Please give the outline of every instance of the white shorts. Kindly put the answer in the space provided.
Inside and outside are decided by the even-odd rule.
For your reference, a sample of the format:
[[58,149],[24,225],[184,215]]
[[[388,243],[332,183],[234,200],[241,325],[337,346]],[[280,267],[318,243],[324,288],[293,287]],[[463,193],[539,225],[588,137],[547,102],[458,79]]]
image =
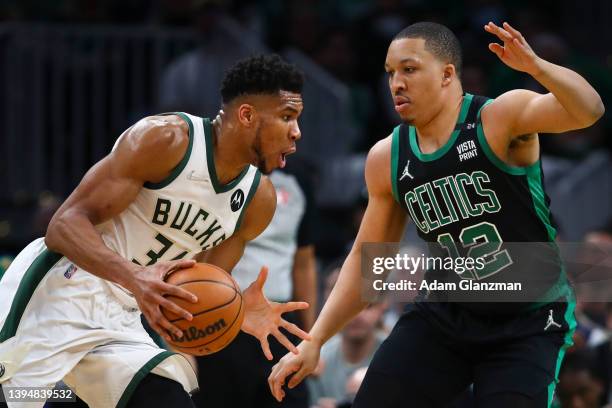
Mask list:
[[[179,382],[188,394],[197,390],[197,380],[192,367],[184,357],[158,347],[145,330],[140,319],[140,309],[116,296],[116,286],[77,267],[66,258],[47,250],[42,237],[29,245],[19,254],[0,280],[0,384],[4,387],[51,387],[63,379],[91,408],[125,406],[140,380],[150,372]],[[43,407],[43,402],[9,403],[9,407]]]

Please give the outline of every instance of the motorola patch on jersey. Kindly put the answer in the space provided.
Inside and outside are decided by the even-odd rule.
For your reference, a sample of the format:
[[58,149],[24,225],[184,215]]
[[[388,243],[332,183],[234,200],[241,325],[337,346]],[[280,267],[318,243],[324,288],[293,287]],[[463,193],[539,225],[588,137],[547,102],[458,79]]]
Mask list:
[[233,212],[235,212],[241,209],[244,203],[244,194],[242,190],[241,189],[237,189],[232,195],[230,201],[230,206]]

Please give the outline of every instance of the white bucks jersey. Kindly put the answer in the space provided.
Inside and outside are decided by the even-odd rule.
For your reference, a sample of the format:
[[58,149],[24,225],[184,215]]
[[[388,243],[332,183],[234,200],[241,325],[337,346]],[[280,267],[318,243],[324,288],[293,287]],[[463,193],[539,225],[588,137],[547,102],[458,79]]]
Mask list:
[[219,183],[214,165],[212,128],[210,120],[183,113],[176,113],[189,124],[189,143],[187,151],[183,159],[166,179],[156,184],[146,183],[132,203],[123,212],[97,227],[107,245],[122,256],[140,265],[151,265],[160,261],[191,258],[199,252],[215,247],[228,238],[238,229],[247,207],[256,191],[260,178],[260,172],[253,166],[246,166],[237,178],[224,186]]

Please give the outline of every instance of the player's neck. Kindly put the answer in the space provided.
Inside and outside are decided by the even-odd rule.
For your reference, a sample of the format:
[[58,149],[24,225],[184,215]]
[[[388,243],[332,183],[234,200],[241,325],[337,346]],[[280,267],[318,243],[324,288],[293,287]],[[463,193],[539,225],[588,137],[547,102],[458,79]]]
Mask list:
[[442,105],[441,109],[433,114],[430,119],[423,123],[414,123],[422,153],[430,153],[445,145],[454,129],[460,112],[463,99],[461,90],[458,92],[453,92],[451,96],[447,98],[451,101]]
[[244,143],[239,143],[239,137],[241,136],[236,134],[236,127],[230,124],[226,121],[213,121],[213,153],[215,170],[220,184],[227,184],[236,178],[249,163],[246,152],[242,152]]

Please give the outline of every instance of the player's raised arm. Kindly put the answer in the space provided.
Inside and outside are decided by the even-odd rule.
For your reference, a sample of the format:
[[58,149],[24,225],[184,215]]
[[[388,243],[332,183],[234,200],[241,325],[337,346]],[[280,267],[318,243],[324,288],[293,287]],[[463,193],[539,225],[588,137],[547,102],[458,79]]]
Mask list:
[[390,174],[391,136],[375,144],[369,153],[366,164],[366,183],[368,188],[369,200],[360,228],[353,246],[342,267],[338,280],[311,331],[312,340],[303,342],[298,347],[299,355],[288,354],[274,367],[269,377],[269,385],[272,393],[279,402],[285,396],[282,387],[287,377],[295,373],[287,386],[293,387],[300,383],[304,377],[311,373],[316,367],[322,345],[337,332],[352,318],[368,304],[361,297],[361,245],[367,242],[398,242],[401,238],[406,224],[406,214],[393,198]]
[[501,27],[489,22],[485,27],[486,31],[496,36],[504,44],[494,43],[489,44],[489,48],[503,62],[511,68],[529,74],[551,93],[541,94],[523,89],[513,90],[501,95],[489,106],[483,110],[483,118],[489,119],[499,127],[505,129],[509,137],[535,133],[558,133],[591,126],[603,115],[605,108],[599,95],[593,87],[579,74],[567,68],[548,62],[536,55],[520,32],[507,23]]
[[101,236],[94,226],[112,218],[127,208],[136,197],[145,182],[158,182],[168,176],[184,156],[188,143],[188,128],[186,123],[174,115],[145,118],[126,131],[114,151],[91,168],[77,187],[58,210],[50,222],[45,239],[48,249],[62,254],[83,269],[99,277],[116,283],[128,289],[135,297],[143,313],[153,328],[168,339],[167,330],[172,330],[179,338],[183,333],[162,316],[160,305],[190,320],[192,315],[162,296],[168,293],[194,302],[196,297],[184,290],[164,282],[163,278],[172,270],[192,266],[195,261],[189,260],[163,262],[147,267],[140,266],[124,258],[106,246]]

